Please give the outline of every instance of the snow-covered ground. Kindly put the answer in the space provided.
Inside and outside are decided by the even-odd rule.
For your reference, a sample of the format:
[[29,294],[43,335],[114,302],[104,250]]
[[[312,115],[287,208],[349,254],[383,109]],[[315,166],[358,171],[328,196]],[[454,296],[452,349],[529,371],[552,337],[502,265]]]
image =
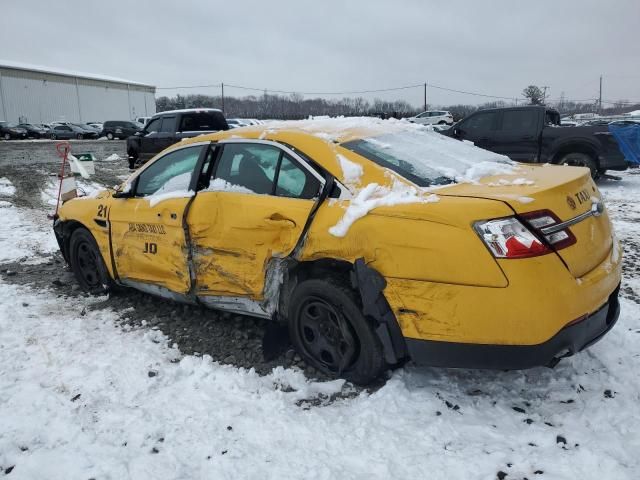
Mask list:
[[[431,369],[410,366],[394,372],[382,388],[362,391],[340,381],[318,382],[308,381],[301,371],[279,368],[266,376],[214,362],[208,357],[184,355],[166,345],[166,338],[153,328],[122,329],[116,319],[125,313],[101,307],[99,298],[61,297],[51,290],[38,290],[0,279],[0,472],[13,479],[109,479],[274,478],[349,479],[354,478],[509,479],[640,479],[640,274],[637,268],[627,268],[620,322],[603,340],[585,352],[560,363],[554,370],[543,368],[514,372]],[[0,264],[54,251],[55,244],[45,212],[13,206],[11,186],[4,180],[0,194]],[[640,250],[640,174],[624,173],[622,182],[606,181],[600,186],[627,254]]]

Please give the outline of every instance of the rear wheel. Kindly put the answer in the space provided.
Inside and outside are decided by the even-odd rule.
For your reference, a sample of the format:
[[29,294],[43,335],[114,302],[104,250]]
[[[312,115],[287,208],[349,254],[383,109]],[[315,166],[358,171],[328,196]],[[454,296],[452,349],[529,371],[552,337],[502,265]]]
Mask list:
[[446,121],[442,120],[443,121],[439,121],[438,124],[438,125],[442,125],[446,124]]
[[77,134],[76,138],[79,140],[82,140],[84,138],[83,135],[84,134]]
[[72,234],[69,245],[69,258],[72,269],[76,278],[82,289],[91,294],[98,295],[107,293],[110,289],[111,281],[97,244],[90,232],[84,228],[78,228]]
[[108,132],[107,135],[106,134],[108,140],[113,140],[114,138],[114,136],[112,132]]
[[564,165],[577,166],[589,168],[593,179],[597,179],[599,176],[599,171],[596,163],[593,158],[589,155],[584,153],[570,153],[565,155],[560,159],[559,164]]
[[55,134],[52,133],[50,136],[51,139],[54,140],[57,138]]
[[10,140],[11,137],[9,133],[5,133],[3,136],[4,140]]
[[332,279],[326,280],[311,279],[300,283],[295,289],[291,297],[289,312],[289,329],[292,343],[307,362],[325,374],[334,377],[341,377],[358,384],[366,385],[379,377],[386,367],[380,342],[367,318],[362,314],[358,299],[353,290]]

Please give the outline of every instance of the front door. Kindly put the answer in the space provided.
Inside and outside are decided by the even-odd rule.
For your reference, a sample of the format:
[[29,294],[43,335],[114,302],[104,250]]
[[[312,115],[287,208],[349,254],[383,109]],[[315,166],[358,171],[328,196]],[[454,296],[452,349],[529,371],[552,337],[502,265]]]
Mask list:
[[497,127],[498,113],[491,111],[486,112],[478,112],[463,120],[459,124],[454,127],[459,133],[457,138],[473,142],[477,147],[493,151],[493,136]]
[[143,169],[133,182],[133,198],[116,198],[112,200],[109,215],[113,256],[117,274],[124,283],[139,283],[161,287],[175,293],[186,294],[192,288],[188,262],[188,248],[185,232],[184,217],[187,206],[194,193],[190,190],[192,178],[204,146],[200,145],[180,148],[172,151],[159,158]]
[[244,297],[259,300],[264,298],[265,278],[269,263],[274,258],[282,258],[289,255],[298,241],[323,182],[318,174],[275,145],[264,142],[238,142],[224,144],[222,152],[215,165],[215,173],[198,193],[189,210],[188,220],[193,248],[193,257],[196,274],[196,294],[202,296]]

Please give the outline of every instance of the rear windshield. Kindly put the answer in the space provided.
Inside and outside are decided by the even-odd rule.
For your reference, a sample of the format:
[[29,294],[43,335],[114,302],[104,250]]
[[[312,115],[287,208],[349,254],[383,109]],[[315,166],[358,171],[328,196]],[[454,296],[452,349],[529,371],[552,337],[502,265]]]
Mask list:
[[196,112],[194,113],[186,113],[182,115],[179,131],[183,132],[192,131],[209,131],[228,130],[228,126],[223,114],[216,112]]
[[456,178],[463,178],[470,168],[483,162],[491,162],[510,163],[506,158],[447,137],[435,132],[415,130],[390,133],[374,137],[344,142],[341,146],[360,155],[377,164],[393,171],[421,187],[454,183]]

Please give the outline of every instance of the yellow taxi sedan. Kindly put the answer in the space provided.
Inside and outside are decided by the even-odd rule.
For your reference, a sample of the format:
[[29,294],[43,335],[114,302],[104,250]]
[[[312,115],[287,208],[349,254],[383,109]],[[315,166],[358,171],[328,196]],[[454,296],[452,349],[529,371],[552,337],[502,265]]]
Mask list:
[[364,119],[337,119],[274,124],[207,135],[184,141],[163,151],[116,189],[64,203],[53,226],[62,252],[84,290],[102,294],[114,285],[127,286],[175,300],[267,318],[288,325],[292,343],[310,364],[326,373],[366,385],[386,369],[411,360],[428,365],[512,369],[552,364],[593,344],[613,326],[619,315],[618,293],[621,276],[621,254],[603,201],[586,168],[517,164],[501,156],[405,122]]

